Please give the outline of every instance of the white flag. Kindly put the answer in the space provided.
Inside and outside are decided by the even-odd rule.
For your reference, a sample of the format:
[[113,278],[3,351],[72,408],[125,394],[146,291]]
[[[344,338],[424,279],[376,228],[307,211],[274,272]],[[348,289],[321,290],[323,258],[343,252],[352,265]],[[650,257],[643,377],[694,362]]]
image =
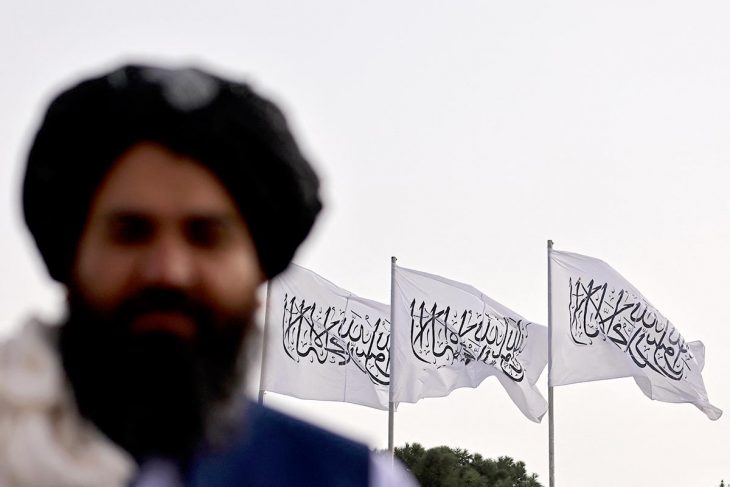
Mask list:
[[315,273],[292,263],[285,272],[271,281],[269,289],[262,384],[262,389],[304,399],[311,399],[348,402],[388,410],[390,369],[390,309],[387,305],[359,297],[333,284]]
[[555,386],[606,379],[632,376],[645,395],[652,399],[667,402],[686,402],[694,404],[712,420],[718,419],[723,412],[709,403],[701,373],[704,366],[704,345],[698,341],[687,343],[676,328],[635,288],[617,272],[603,261],[582,255],[552,250],[550,254],[551,264],[551,294],[553,320],[551,330],[552,357],[549,384]]
[[486,377],[495,376],[521,411],[532,421],[539,422],[547,410],[546,401],[535,386],[536,382],[547,362],[547,328],[530,322],[468,285],[422,272],[396,267],[393,338],[393,401],[413,403],[424,397],[442,397],[459,387],[477,387]]

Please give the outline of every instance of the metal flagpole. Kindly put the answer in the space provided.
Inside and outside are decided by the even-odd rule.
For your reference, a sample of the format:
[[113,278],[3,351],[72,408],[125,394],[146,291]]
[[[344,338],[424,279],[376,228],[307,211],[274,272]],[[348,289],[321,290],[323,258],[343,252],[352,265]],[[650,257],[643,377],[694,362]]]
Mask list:
[[393,338],[395,334],[394,331],[395,320],[394,322],[395,284],[395,269],[397,258],[394,256],[391,257],[391,288],[390,311],[391,332],[390,337],[390,369],[389,404],[388,427],[388,450],[390,451],[392,461],[394,458],[394,414],[393,389],[394,367],[393,355],[394,349],[394,343]]
[[271,279],[267,283],[267,289],[265,307],[264,327],[263,332],[262,355],[260,377],[260,384],[258,398],[258,403],[262,406],[265,391],[263,387],[264,375],[265,371],[266,355],[269,330],[270,303],[271,285]]
[[554,456],[554,419],[553,396],[553,388],[550,383],[552,360],[552,310],[551,287],[551,253],[553,246],[553,241],[548,239],[547,244],[548,272],[548,413],[549,419],[548,423],[549,429],[549,487],[555,487]]

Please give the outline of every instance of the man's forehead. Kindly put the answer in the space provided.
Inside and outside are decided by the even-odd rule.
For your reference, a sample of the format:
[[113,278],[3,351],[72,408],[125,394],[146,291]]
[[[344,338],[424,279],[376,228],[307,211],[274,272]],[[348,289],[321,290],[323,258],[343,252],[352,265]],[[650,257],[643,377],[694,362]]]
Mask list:
[[150,142],[141,142],[131,147],[120,156],[107,173],[99,186],[91,208],[93,214],[139,213],[150,212],[173,215],[186,214],[211,214],[226,217],[240,216],[236,205],[226,188],[212,172],[193,158],[175,153],[162,145]]

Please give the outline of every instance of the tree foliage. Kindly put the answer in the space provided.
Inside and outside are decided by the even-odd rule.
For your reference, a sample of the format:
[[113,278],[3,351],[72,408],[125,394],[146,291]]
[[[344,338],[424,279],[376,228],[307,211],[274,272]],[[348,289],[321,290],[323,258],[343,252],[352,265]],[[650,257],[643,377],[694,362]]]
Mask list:
[[536,474],[527,474],[524,462],[520,461],[515,462],[512,458],[506,456],[500,457],[496,460],[486,459],[477,453],[471,453],[466,450],[458,448],[453,449],[445,446],[436,447],[426,450],[419,443],[407,444],[403,447],[395,447],[395,455],[414,475],[423,487],[543,487],[538,481]]

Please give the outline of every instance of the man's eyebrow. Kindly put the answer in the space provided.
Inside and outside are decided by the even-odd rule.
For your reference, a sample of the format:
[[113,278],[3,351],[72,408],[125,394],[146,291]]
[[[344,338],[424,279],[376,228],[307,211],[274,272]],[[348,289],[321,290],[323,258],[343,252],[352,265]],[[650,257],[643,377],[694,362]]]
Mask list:
[[[193,211],[186,214],[180,215],[180,219],[186,221],[205,221],[216,222],[226,224],[235,224],[240,220],[240,216],[235,212],[223,210],[199,210]],[[126,208],[128,209],[115,209],[102,213],[101,217],[107,220],[118,221],[144,219],[157,219],[160,215],[141,209]]]
[[205,222],[226,225],[238,225],[240,218],[236,213],[225,211],[213,211],[209,212],[203,211],[198,212],[193,212],[185,216],[183,220],[190,222],[196,222],[203,223]]
[[110,210],[101,214],[102,218],[111,221],[140,220],[138,219],[150,219],[150,215],[145,212],[140,210],[130,209],[113,209],[115,210]]

